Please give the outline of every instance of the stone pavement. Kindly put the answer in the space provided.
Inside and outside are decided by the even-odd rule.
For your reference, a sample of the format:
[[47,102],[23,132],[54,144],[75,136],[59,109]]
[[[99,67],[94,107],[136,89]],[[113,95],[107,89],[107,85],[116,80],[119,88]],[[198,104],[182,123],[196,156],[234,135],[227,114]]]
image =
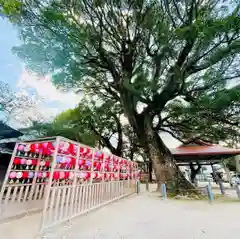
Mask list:
[[168,200],[164,201],[154,194],[149,194],[145,193],[138,196],[133,196],[107,206],[97,211],[76,219],[69,223],[48,232],[44,238],[49,239],[100,239],[145,239],[149,238],[154,239],[174,239],[178,238],[191,239],[214,239],[212,238],[224,239],[229,238],[234,239],[238,239],[240,235],[239,217],[240,203],[215,203],[212,205],[205,201],[176,201]]
[[[235,239],[240,238],[239,214],[240,208],[240,202],[219,203],[215,202],[211,205],[206,201],[183,201],[163,200],[155,193],[145,193],[138,195],[134,195],[99,209],[84,216],[78,217],[71,221],[46,232],[43,238],[48,239],[142,239],[174,239],[178,238],[191,239],[214,239],[212,238],[224,239],[228,238]],[[35,239],[39,228],[40,214],[35,214],[13,221],[0,225],[1,234],[8,239],[17,239],[21,238],[28,239]]]

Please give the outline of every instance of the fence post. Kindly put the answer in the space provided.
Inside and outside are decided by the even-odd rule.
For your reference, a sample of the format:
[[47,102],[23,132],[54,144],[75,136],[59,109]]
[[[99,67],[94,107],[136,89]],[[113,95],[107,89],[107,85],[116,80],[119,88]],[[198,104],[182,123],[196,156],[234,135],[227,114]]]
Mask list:
[[166,185],[167,184],[162,184],[161,187],[162,195],[163,199],[167,199]]
[[207,190],[209,202],[212,203],[212,202],[214,198],[214,197],[211,184],[210,182],[207,186]]
[[225,195],[225,188],[222,181],[220,179],[219,184],[220,190],[222,195]]
[[140,181],[141,180],[137,179],[137,194],[141,193],[140,192]]
[[239,185],[236,185],[236,192],[239,199],[240,199],[240,190]]
[[149,192],[149,181],[147,181],[146,184],[146,191]]

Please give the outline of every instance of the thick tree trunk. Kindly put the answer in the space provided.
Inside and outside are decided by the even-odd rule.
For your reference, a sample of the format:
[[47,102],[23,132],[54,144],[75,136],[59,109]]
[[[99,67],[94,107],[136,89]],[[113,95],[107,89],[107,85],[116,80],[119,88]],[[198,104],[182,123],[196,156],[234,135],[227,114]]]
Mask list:
[[159,133],[153,130],[152,123],[152,118],[148,116],[145,116],[144,123],[144,129],[146,137],[147,145],[149,153],[153,166],[154,171],[155,173],[158,186],[157,185],[157,190],[160,190],[162,182],[166,184],[169,190],[177,191],[189,189],[194,189],[194,187],[183,175],[183,174],[178,167],[168,148],[167,148],[158,134]]
[[194,183],[195,183],[195,179],[201,168],[201,166],[199,163],[197,168],[196,170],[193,164],[194,163],[190,163],[190,167],[191,173],[190,174],[191,182]]
[[138,114],[135,110],[134,102],[133,96],[123,89],[121,93],[121,99],[125,114],[127,117],[131,126],[132,126],[137,135],[138,139],[143,146],[144,144],[145,150],[151,162],[155,173],[158,186],[157,189],[159,192],[162,183],[166,183],[168,188],[179,192],[182,188],[187,189],[194,189],[194,186],[184,177],[182,173],[177,166],[175,161],[172,156],[170,152],[164,144],[157,131],[154,130],[152,123],[153,118],[149,112],[143,112],[142,114]]
[[149,161],[148,168],[148,173],[149,175],[148,180],[151,184],[152,182],[152,171],[153,171],[152,167],[152,163],[153,162]]

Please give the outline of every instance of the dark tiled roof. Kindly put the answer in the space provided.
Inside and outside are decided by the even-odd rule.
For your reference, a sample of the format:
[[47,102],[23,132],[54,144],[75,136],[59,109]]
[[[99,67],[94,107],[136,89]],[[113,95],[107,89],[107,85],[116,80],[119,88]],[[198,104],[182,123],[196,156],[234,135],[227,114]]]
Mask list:
[[12,138],[17,138],[23,135],[20,131],[14,129],[2,122],[0,122],[0,141],[1,139]]
[[240,149],[235,149],[224,147],[222,147],[218,145],[206,143],[205,144],[202,140],[201,142],[197,142],[194,144],[184,144],[174,149],[171,149],[171,153],[175,156],[192,155],[202,156],[206,155],[236,155],[240,154]]

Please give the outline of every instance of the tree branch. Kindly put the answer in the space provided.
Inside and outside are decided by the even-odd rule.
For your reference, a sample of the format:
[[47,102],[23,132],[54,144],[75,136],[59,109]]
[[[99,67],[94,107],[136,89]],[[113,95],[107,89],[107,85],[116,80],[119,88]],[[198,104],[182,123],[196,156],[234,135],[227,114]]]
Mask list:
[[159,128],[159,131],[161,131],[165,132],[169,134],[174,138],[178,140],[183,143],[185,143],[185,141],[179,137],[177,136],[171,131],[164,128]]
[[117,125],[118,140],[117,149],[116,147],[116,152],[118,152],[118,155],[122,155],[123,147],[123,135],[122,126],[120,122],[119,117],[117,115],[113,114],[113,116],[115,120]]
[[216,53],[211,56],[209,60],[204,63],[200,65],[193,66],[189,66],[187,70],[188,74],[189,75],[193,74],[208,68],[214,65],[219,62],[223,59],[227,57],[231,52],[235,50],[239,51],[240,47],[240,40],[238,40],[232,43],[227,47],[221,49]]
[[168,0],[164,0],[163,3],[164,1],[164,6],[168,15],[168,16],[170,19],[172,23],[174,28],[177,28],[177,25],[174,19],[169,6],[170,6],[170,4]]
[[115,147],[111,144],[110,140],[106,137],[105,137],[98,132],[93,126],[92,128],[91,128],[94,133],[99,137],[102,142],[102,145],[108,148],[111,152],[112,153],[118,156],[122,156],[117,154],[118,153]]
[[[185,93],[182,94],[185,95],[189,96],[191,93],[196,92],[202,91],[206,91],[210,89],[219,82],[219,79],[216,79],[216,80],[209,84],[208,84],[194,88],[190,90]],[[225,81],[233,79],[238,78],[240,77],[240,74],[237,75],[226,77],[223,79],[221,80]]]
[[[97,11],[91,5],[88,1],[84,0],[85,8],[88,13],[89,18],[90,17],[92,25],[94,29],[96,36],[97,39],[98,37],[98,45],[96,45],[96,39],[93,39],[93,47],[94,45],[96,50],[99,54],[99,56],[103,62],[106,62],[108,67],[107,67],[116,83],[119,82],[120,77],[115,64],[113,62],[107,53],[103,46],[103,41],[104,37],[103,32],[104,24],[101,17],[99,15]],[[97,16],[99,21],[98,23],[99,25],[98,26],[100,30],[97,30],[96,26],[95,28],[96,22],[92,14],[92,12]],[[91,13],[89,10],[89,9],[92,11]],[[104,9],[101,10],[104,12]]]

